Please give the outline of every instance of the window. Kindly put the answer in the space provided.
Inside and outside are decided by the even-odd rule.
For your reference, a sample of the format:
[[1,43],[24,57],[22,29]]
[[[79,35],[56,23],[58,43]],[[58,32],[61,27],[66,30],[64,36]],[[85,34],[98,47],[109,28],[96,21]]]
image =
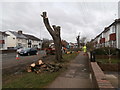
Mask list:
[[13,39],[15,39],[14,37]]
[[116,47],[116,41],[112,41],[114,42],[112,43],[114,48]]
[[115,26],[112,26],[112,33],[115,33]]

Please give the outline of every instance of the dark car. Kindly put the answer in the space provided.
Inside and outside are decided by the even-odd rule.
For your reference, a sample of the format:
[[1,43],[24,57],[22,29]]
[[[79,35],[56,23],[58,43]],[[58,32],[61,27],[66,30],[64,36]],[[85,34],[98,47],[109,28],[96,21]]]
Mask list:
[[28,49],[24,49],[19,52],[20,55],[37,55],[38,51],[36,49],[30,48],[26,48]]

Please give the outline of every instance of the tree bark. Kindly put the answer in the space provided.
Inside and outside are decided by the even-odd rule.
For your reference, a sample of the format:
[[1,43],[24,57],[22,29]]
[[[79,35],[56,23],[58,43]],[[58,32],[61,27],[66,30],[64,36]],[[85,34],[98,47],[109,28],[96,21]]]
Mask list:
[[56,54],[56,60],[58,60],[60,62],[62,59],[62,50],[61,52],[62,48],[61,40],[60,31],[60,26],[53,25],[52,27],[50,26],[49,21],[47,15],[46,11],[45,13],[44,11],[43,14],[41,16],[43,17],[43,21],[45,25],[46,28],[52,37],[54,42]]
[[76,38],[78,46],[79,49],[80,47],[80,38],[79,34]]

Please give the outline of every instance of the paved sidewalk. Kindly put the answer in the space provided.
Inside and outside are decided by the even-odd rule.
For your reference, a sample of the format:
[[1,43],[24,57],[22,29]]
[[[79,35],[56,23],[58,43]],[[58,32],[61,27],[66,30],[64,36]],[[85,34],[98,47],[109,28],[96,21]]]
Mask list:
[[46,88],[92,88],[92,84],[90,78],[90,74],[88,64],[88,57],[84,55],[83,56],[83,52],[79,52],[81,53],[70,63],[70,66],[69,66],[67,71],[59,76],[59,77],[55,79],[56,80],[52,82],[54,83],[52,83]]

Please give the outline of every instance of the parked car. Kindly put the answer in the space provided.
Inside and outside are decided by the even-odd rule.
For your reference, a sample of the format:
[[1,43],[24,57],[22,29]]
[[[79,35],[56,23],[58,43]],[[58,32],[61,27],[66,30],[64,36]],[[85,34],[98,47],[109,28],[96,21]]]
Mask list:
[[13,48],[15,49],[13,50],[17,50],[24,47],[20,46],[17,46]]
[[38,51],[35,49],[31,48],[27,48],[22,50],[18,53],[21,55],[37,55]]
[[19,53],[26,48],[19,48],[19,50],[18,48],[16,52]]

